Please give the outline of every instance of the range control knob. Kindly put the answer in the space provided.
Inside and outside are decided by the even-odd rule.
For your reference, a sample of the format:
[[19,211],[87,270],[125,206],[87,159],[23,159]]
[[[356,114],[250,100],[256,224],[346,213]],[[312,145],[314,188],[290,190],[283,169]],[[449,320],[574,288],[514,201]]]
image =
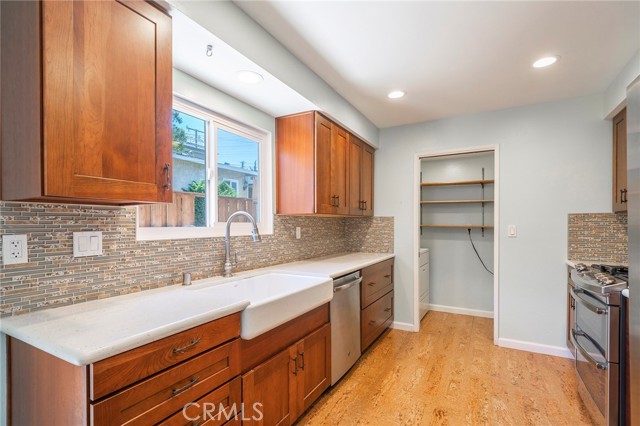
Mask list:
[[615,278],[609,275],[605,274],[596,274],[595,277],[598,281],[599,282],[604,285],[609,285],[614,283],[615,282]]
[[578,272],[582,272],[589,268],[583,263],[579,263],[575,265],[575,268]]

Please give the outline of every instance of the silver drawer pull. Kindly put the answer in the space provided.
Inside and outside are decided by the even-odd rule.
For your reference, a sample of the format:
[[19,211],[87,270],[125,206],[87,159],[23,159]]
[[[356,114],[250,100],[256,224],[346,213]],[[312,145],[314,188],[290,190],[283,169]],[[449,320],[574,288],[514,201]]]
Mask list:
[[369,282],[367,285],[371,287],[375,286],[377,284],[374,282]]
[[580,289],[573,289],[569,289],[571,294],[575,300],[597,315],[607,315],[607,309],[601,308],[592,304],[584,297],[580,296],[581,294],[585,294],[584,290]]
[[369,320],[369,325],[375,325],[376,323],[376,321],[375,320],[371,320],[370,322]]
[[577,340],[577,336],[585,337],[593,343],[597,345],[588,335],[583,332],[572,329],[571,332],[571,340],[574,345],[587,361],[595,367],[600,370],[606,370],[608,366],[604,363],[599,362],[590,355],[587,350],[583,348]]
[[185,386],[178,388],[174,388],[172,391],[172,395],[176,395],[190,388],[194,385],[200,380],[199,377],[194,377],[196,378],[191,378],[189,382]]
[[384,278],[389,278],[392,276],[389,274],[385,275],[384,274]]
[[390,312],[391,310],[390,306],[389,308],[384,309],[385,312]]
[[197,338],[192,341],[192,342],[185,346],[184,347],[176,348],[173,349],[173,354],[177,354],[182,353],[196,346],[201,340],[200,338]]

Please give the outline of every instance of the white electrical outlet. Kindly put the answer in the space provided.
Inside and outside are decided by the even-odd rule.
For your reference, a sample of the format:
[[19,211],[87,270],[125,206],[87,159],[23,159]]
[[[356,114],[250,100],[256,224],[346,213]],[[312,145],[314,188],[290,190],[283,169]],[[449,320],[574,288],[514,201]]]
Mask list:
[[2,237],[3,263],[4,265],[28,263],[28,252],[27,235],[6,235]]
[[301,227],[296,227],[296,239],[301,239]]

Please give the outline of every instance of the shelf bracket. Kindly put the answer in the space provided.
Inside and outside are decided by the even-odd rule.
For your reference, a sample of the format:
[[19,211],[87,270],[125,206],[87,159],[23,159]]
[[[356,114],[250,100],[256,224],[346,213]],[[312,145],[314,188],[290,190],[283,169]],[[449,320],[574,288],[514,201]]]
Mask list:
[[[482,223],[481,234],[483,238],[484,236],[485,230],[484,225],[485,227],[485,203],[483,202],[481,203],[482,209]],[[482,179],[483,183],[481,185],[482,196],[481,199],[484,200],[485,198],[485,186],[484,182],[485,178],[485,169],[483,166],[482,171]]]

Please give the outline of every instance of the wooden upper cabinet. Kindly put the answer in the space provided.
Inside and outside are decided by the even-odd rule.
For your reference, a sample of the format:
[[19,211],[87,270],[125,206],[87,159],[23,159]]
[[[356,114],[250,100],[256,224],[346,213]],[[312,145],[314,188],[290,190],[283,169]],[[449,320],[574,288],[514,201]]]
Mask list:
[[[3,108],[2,123],[14,120],[14,125],[2,130],[2,199],[125,204],[144,202],[171,202],[171,123],[172,91],[171,18],[146,1],[58,1],[26,2],[22,5],[2,2],[2,39],[10,44],[16,42],[23,47],[5,53],[5,42],[2,46],[2,105],[16,105],[17,109]],[[14,54],[27,56],[13,63]],[[23,138],[24,126],[34,125]],[[5,28],[5,20],[18,20]],[[12,86],[8,94],[4,89]]]
[[613,118],[613,210],[615,212],[620,212],[627,211],[627,148],[626,139],[627,135],[626,116],[626,108]]
[[[315,176],[316,212],[323,214],[330,214],[334,213],[335,206],[334,205],[335,195],[332,179],[333,135],[332,123],[320,115],[316,115],[315,122],[315,162],[314,166],[316,171]],[[308,192],[313,193],[313,182]],[[288,184],[283,190],[288,191]],[[287,194],[282,194],[285,198]]]
[[348,173],[349,161],[349,134],[343,129],[333,124],[331,143],[331,182],[333,202],[333,209],[332,213],[340,215],[349,215],[349,177]]
[[[351,140],[355,137],[346,130],[317,112],[313,111],[279,118],[276,122],[276,160],[277,214],[361,215],[372,214],[372,197],[373,149],[360,140],[356,139],[357,153]],[[370,173],[369,186],[361,184],[363,165],[368,160]],[[366,203],[359,203],[366,198],[367,193],[371,193],[368,204],[369,213],[365,213],[361,208]],[[354,209],[354,196],[356,200]]]
[[350,135],[349,170],[350,176],[349,180],[350,186],[349,214],[356,215],[373,216],[373,179],[374,157],[374,150],[368,145],[354,135]]

